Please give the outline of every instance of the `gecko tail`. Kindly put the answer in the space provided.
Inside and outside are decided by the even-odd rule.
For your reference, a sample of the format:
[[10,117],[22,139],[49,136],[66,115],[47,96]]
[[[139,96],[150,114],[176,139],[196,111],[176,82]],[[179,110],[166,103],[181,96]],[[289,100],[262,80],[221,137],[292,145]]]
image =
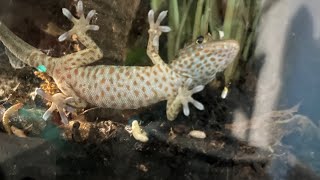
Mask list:
[[[11,64],[16,68],[16,67],[20,68],[24,65],[22,63],[30,65],[28,62],[29,55],[33,52],[39,52],[39,54],[43,53],[39,50],[30,45],[17,36],[12,32],[10,30],[4,23],[0,21],[0,40],[4,45],[6,48],[6,53],[8,56]],[[23,62],[18,62],[21,61]]]
[[7,56],[11,65],[14,69],[21,69],[25,67],[26,65],[25,63],[11,53],[10,50],[9,51],[6,47],[5,49],[5,53]]
[[24,60],[20,58],[23,57],[28,57],[27,54],[28,56],[31,52],[31,51],[35,49],[34,47],[25,42],[8,29],[8,27],[2,22],[0,22],[0,40],[13,55],[19,59]]
[[36,48],[32,46],[17,36],[12,32],[10,30],[4,23],[0,21],[0,40],[6,48],[6,55],[7,55],[12,66],[17,69],[22,68],[27,64],[29,66],[37,68],[40,66],[42,66],[46,67],[46,71],[49,75],[53,73],[53,68],[47,68],[50,67],[54,67],[55,61],[56,63],[55,58],[52,57],[47,55],[43,52]]

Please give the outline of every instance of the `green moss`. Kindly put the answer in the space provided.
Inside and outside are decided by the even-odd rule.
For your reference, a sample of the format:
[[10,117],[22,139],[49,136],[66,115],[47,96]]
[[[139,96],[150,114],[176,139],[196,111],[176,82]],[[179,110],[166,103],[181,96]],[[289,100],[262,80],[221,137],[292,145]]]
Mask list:
[[142,65],[147,63],[148,57],[147,59],[146,49],[144,48],[132,48],[134,49],[129,49],[127,53],[127,56],[125,61],[125,65],[129,66],[138,65]]

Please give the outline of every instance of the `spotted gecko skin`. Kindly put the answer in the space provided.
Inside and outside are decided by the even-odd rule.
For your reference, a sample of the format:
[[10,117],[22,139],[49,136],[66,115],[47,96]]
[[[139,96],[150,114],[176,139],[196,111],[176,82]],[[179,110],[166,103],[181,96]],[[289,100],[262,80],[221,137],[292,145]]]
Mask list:
[[36,91],[46,99],[52,102],[51,106],[44,116],[45,120],[56,109],[58,110],[64,123],[68,122],[63,110],[72,110],[73,107],[85,107],[89,104],[100,107],[119,109],[134,109],[156,103],[160,101],[167,100],[167,118],[171,120],[175,119],[182,107],[185,115],[189,115],[188,103],[192,103],[199,109],[203,109],[202,104],[191,97],[194,93],[201,91],[206,84],[214,79],[216,72],[221,71],[235,58],[239,50],[239,44],[235,41],[205,41],[201,43],[194,43],[180,51],[179,57],[170,64],[166,64],[161,58],[158,53],[159,43],[159,38],[162,32],[169,32],[170,28],[166,26],[160,26],[160,22],[164,19],[167,13],[166,11],[160,13],[155,23],[154,18],[154,12],[151,10],[148,15],[150,26],[147,53],[154,65],[145,67],[137,66],[108,66],[104,65],[94,66],[86,66],[104,57],[102,52],[95,43],[86,33],[87,30],[97,30],[100,28],[95,25],[90,25],[90,20],[96,12],[92,9],[84,18],[82,1],[79,1],[76,8],[80,18],[76,20],[66,8],[62,9],[63,14],[74,23],[74,27],[69,31],[63,34],[59,38],[59,42],[68,38],[73,34],[77,35],[78,39],[86,48],[86,49],[58,58],[48,56],[42,52],[28,44],[11,32],[4,24],[0,22],[0,39],[6,47],[10,55],[30,66],[37,67],[42,64],[47,68],[47,72],[55,81],[62,93],[51,96],[40,90]]
[[62,73],[54,72],[53,76],[62,92],[68,93],[67,85],[71,86],[76,95],[90,104],[101,107],[120,109],[134,109],[152,104],[166,99],[172,95],[177,93],[178,87],[181,86],[183,79],[168,67],[161,65],[155,65],[151,67],[145,67],[107,66],[98,66],[73,68],[66,70]]
[[191,86],[194,87],[200,85],[205,85],[212,81],[215,77],[217,72],[223,71],[234,59],[238,53],[239,49],[239,46],[237,42],[233,40],[229,40],[217,41],[210,42],[210,37],[206,37],[203,43],[199,45],[195,43],[188,46],[181,50],[180,51],[177,59],[172,62],[169,66],[172,70],[179,74],[183,74],[194,79]]

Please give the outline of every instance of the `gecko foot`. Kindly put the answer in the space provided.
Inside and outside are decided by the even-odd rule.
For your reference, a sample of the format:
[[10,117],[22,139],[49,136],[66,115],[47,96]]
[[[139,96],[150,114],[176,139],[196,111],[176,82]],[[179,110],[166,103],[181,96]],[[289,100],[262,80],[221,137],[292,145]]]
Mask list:
[[194,100],[192,97],[192,95],[201,91],[204,89],[204,86],[202,85],[197,86],[190,90],[189,89],[192,83],[192,79],[190,78],[186,81],[185,85],[179,88],[177,98],[183,106],[183,112],[185,116],[187,116],[191,113],[190,112],[188,104],[189,103],[193,104],[196,108],[200,110],[204,110],[204,108],[203,104],[198,101]]
[[69,123],[68,122],[67,115],[66,117],[65,111],[70,112],[74,112],[75,110],[74,108],[68,105],[68,103],[71,103],[75,100],[71,97],[67,97],[63,94],[62,93],[58,93],[53,95],[52,96],[44,92],[42,89],[38,88],[35,91],[37,95],[39,95],[48,101],[52,102],[52,103],[49,109],[44,113],[43,118],[45,120],[47,120],[49,118],[53,111],[57,109],[60,115],[61,119],[61,121],[65,124]]
[[158,47],[159,47],[159,38],[162,32],[170,32],[171,30],[172,29],[168,26],[160,26],[160,24],[167,15],[167,11],[162,11],[159,15],[155,23],[154,18],[154,11],[152,10],[150,10],[148,14],[148,21],[150,25],[150,27],[148,31],[150,35],[150,37],[153,37],[153,41],[152,41],[153,46]]
[[80,18],[78,19],[74,17],[68,9],[64,8],[62,8],[62,12],[70,21],[74,23],[74,25],[72,29],[65,33],[59,36],[58,40],[61,42],[70,37],[71,35],[79,33],[79,32],[84,33],[89,30],[93,30],[95,31],[99,30],[99,26],[97,25],[90,25],[90,22],[93,16],[95,15],[96,11],[94,10],[89,11],[89,12],[86,17],[84,16],[83,7],[83,2],[80,0],[79,0],[77,4],[76,10],[78,15]]

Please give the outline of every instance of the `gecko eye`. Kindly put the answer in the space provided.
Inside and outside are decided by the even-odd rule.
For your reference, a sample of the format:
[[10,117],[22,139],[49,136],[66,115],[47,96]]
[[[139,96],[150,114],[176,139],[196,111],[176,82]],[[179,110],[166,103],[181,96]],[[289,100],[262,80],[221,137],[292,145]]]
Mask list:
[[204,40],[204,37],[201,35],[197,37],[196,43],[198,44],[202,44]]

